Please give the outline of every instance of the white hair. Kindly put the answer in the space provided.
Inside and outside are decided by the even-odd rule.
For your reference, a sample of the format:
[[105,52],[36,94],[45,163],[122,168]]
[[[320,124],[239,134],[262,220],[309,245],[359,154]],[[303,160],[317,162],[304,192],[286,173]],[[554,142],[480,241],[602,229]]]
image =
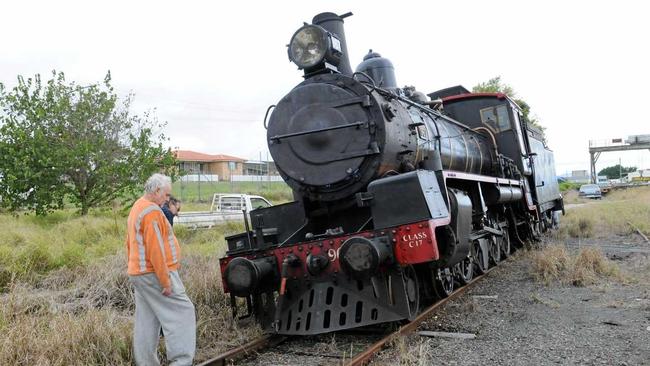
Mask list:
[[171,186],[171,178],[165,175],[159,173],[155,173],[147,179],[144,185],[144,189],[146,193],[155,193],[159,189],[161,189],[167,186]]

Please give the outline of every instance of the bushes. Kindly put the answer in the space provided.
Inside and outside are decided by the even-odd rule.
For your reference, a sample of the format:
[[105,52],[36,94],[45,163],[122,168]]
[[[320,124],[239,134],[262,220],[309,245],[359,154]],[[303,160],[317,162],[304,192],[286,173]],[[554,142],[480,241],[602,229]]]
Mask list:
[[578,190],[582,184],[578,183],[564,182],[560,182],[559,185],[560,191],[563,192],[571,190]]

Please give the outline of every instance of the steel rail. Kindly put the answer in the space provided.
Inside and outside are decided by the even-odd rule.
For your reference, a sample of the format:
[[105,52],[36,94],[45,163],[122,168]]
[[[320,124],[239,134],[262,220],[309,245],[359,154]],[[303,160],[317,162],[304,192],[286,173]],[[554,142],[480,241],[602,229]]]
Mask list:
[[[452,300],[457,298],[478,282],[487,276],[493,270],[500,267],[498,266],[494,266],[486,271],[485,273],[475,278],[464,286],[459,288],[446,298],[440,300],[426,309],[412,321],[404,325],[394,332],[379,340],[362,352],[358,354],[345,365],[350,366],[358,366],[366,364],[370,359],[386,345],[398,337],[412,332],[417,329],[419,325],[431,315],[436,310]],[[510,259],[502,260],[500,264],[509,260]]]
[[199,366],[224,366],[230,364],[236,360],[249,355],[253,352],[262,348],[268,347],[272,347],[283,342],[289,338],[287,336],[275,335],[265,335],[227,351],[198,365]]

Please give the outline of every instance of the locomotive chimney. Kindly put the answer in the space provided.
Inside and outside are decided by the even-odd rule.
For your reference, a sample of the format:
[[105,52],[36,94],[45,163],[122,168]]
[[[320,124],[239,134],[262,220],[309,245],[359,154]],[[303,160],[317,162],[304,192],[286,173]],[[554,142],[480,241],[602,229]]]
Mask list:
[[352,75],[352,71],[348,55],[347,46],[344,29],[344,23],[343,19],[354,14],[349,12],[340,16],[330,12],[325,12],[317,15],[313,18],[312,23],[319,26],[336,35],[340,41],[342,54],[338,69],[343,75]]

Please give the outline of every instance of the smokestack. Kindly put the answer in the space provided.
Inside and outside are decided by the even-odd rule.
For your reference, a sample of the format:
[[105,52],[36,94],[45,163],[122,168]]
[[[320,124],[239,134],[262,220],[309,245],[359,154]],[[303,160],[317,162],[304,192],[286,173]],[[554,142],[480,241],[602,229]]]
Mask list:
[[343,53],[338,67],[339,71],[343,74],[351,76],[352,72],[349,59],[344,29],[344,23],[343,19],[352,15],[354,15],[350,12],[339,16],[330,12],[325,12],[317,15],[313,18],[312,23],[319,26],[336,35],[340,40],[342,52]]

